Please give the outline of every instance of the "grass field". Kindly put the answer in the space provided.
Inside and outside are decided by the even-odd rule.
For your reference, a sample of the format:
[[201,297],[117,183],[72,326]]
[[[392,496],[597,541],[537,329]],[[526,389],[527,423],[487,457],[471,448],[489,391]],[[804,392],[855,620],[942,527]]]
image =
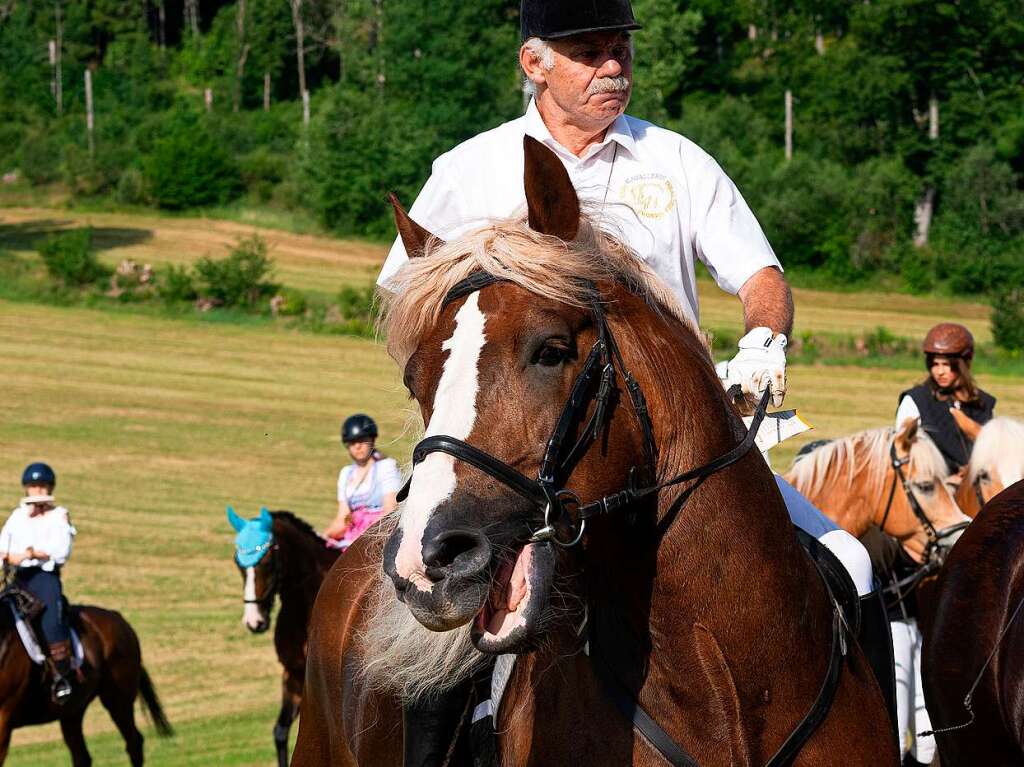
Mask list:
[[[252,637],[241,626],[241,582],[232,563],[232,534],[223,515],[227,502],[249,516],[261,506],[290,509],[320,528],[332,516],[335,478],[344,458],[336,432],[342,416],[363,409],[380,422],[384,450],[405,462],[411,445],[410,407],[393,364],[374,341],[284,331],[271,326],[247,326],[0,301],[0,356],[5,361],[0,389],[0,496],[12,507],[20,495],[19,472],[31,459],[51,461],[59,474],[58,498],[70,508],[80,535],[64,581],[72,599],[120,609],[140,633],[145,658],[178,736],[162,742],[146,727],[149,765],[273,765],[271,729],[276,711],[279,671],[268,635]],[[920,376],[905,370],[793,366],[788,406],[797,407],[818,429],[805,438],[837,435],[890,422],[898,392]],[[984,314],[977,306],[879,296],[810,293],[797,299],[802,323],[840,323],[843,328],[918,327],[951,315],[967,318],[978,333],[988,332]],[[287,283],[331,294],[342,281],[368,281],[378,268],[383,248],[267,231]],[[189,261],[252,229],[238,224],[90,215],[97,229],[146,230],[150,236],[105,249],[105,260]],[[9,763],[15,767],[69,763],[56,726],[17,730]],[[87,717],[87,732],[96,765],[125,765],[121,740],[98,704]],[[11,247],[12,222],[23,232],[40,230],[45,219],[82,223],[82,217],[50,211],[0,210],[0,247]],[[980,381],[999,398],[1002,413],[1024,416],[1024,377],[1000,376]],[[739,314],[734,299],[709,295],[704,318]],[[774,463],[783,468],[804,437],[780,447]]]

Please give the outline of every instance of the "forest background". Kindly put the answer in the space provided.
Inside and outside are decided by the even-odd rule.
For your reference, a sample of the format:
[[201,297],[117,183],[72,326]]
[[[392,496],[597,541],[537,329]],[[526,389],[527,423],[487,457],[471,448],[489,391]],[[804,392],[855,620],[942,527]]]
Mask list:
[[[466,138],[522,113],[524,102],[518,65],[518,2],[500,0],[0,0],[0,173],[17,199],[42,199],[56,186],[79,208],[259,209],[273,222],[380,240],[393,232],[384,196],[389,189],[411,202],[425,180],[433,158]],[[1003,315],[1003,328],[1024,327],[1024,20],[1020,0],[795,0],[789,3],[766,0],[633,0],[637,17],[635,91],[629,112],[679,131],[710,151],[740,186],[797,285],[985,296]],[[995,341],[1019,349],[1023,332],[1002,332],[997,320]],[[792,151],[787,151],[786,100],[792,104]],[[88,130],[86,80],[91,81],[92,130]]]

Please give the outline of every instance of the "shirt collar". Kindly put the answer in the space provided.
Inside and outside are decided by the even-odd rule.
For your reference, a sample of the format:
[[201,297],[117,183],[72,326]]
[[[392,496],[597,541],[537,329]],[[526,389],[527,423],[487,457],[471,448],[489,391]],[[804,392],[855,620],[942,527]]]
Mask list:
[[[535,100],[531,99],[525,115],[526,123],[525,133],[530,136],[540,141],[558,153],[579,160],[585,158],[578,158],[554,139],[539,112]],[[613,141],[634,155],[636,150],[636,142],[626,115],[622,114],[612,123],[606,131],[604,139],[596,145],[596,150],[592,145],[584,157],[590,157]]]

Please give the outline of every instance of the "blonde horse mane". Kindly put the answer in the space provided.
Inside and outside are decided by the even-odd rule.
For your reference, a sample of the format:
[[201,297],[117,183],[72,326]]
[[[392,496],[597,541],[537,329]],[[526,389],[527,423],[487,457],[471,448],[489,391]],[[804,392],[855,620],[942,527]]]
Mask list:
[[[805,496],[818,497],[832,483],[843,481],[847,490],[851,489],[855,478],[865,473],[870,495],[881,494],[890,462],[889,447],[897,433],[894,428],[879,427],[836,439],[817,448],[810,453],[796,460],[785,478]],[[926,476],[942,481],[948,472],[942,455],[930,437],[919,428],[911,447],[908,476]]]
[[652,307],[667,311],[696,332],[674,295],[656,274],[615,235],[604,230],[592,215],[581,213],[577,238],[570,243],[532,230],[524,217],[498,220],[449,243],[431,239],[423,256],[409,260],[388,283],[388,292],[384,295],[380,328],[386,336],[389,353],[401,366],[406,363],[425,333],[436,324],[446,295],[454,286],[473,273],[485,272],[515,284],[541,297],[579,307],[587,307],[590,295],[583,279],[592,283],[612,281],[645,298]]
[[970,462],[968,480],[973,483],[981,471],[995,468],[1003,485],[1007,487],[1024,477],[1024,422],[1010,417],[996,417],[983,426],[974,445]]

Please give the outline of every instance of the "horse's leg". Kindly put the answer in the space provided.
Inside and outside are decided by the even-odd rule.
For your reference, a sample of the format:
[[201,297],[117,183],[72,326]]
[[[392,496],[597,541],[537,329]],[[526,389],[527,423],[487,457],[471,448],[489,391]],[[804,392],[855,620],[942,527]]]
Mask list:
[[60,720],[60,725],[63,737],[67,746],[71,752],[73,767],[91,767],[92,761],[85,742],[82,726],[85,711],[84,707],[79,710],[67,712]]
[[282,706],[273,733],[278,757],[279,767],[288,767],[288,741],[291,726],[298,713],[302,698],[304,676],[291,673],[287,669],[283,672],[282,683]]
[[122,690],[116,690],[108,688],[101,692],[101,701],[125,741],[126,749],[132,767],[142,767],[144,760],[144,737],[137,728],[134,717],[134,695],[130,695]]

